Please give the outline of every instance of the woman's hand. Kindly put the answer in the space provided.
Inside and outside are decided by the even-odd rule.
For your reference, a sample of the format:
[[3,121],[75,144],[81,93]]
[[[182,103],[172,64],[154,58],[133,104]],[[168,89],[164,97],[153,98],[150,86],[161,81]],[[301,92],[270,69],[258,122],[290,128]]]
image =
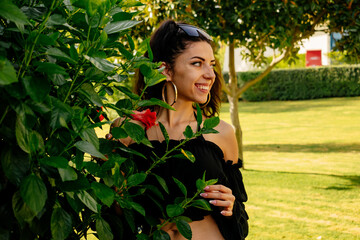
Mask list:
[[226,187],[223,185],[210,185],[206,187],[205,186],[204,192],[199,195],[209,200],[209,203],[222,209],[221,214],[225,216],[232,216],[233,212],[232,212],[234,204],[235,198],[236,197],[232,194],[232,190],[230,188]]

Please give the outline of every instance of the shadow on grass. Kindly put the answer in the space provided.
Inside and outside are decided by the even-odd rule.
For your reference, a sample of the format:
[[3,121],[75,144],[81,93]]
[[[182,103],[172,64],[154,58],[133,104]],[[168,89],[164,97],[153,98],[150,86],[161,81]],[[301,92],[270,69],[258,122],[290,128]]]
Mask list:
[[350,152],[360,152],[360,143],[350,143],[346,144],[330,143],[322,143],[320,144],[258,144],[244,145],[244,151],[270,152],[307,152],[320,153],[339,152],[343,153]]
[[347,184],[341,184],[333,186],[328,186],[324,188],[320,188],[322,189],[329,190],[339,190],[337,191],[344,190],[350,190],[356,188],[360,188],[360,175],[338,175],[334,174],[316,173],[297,172],[277,171],[258,170],[252,169],[245,169],[245,171],[257,172],[272,173],[286,174],[303,175],[310,175],[321,176],[338,178],[349,181],[349,183]]

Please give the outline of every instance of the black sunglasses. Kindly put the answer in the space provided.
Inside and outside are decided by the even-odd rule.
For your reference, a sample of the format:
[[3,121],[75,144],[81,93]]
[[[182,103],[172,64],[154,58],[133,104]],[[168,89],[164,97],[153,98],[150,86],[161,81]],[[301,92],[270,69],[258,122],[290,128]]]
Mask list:
[[203,30],[197,27],[191,25],[180,23],[178,24],[177,24],[179,28],[185,32],[188,36],[195,37],[200,37],[200,33],[202,35],[209,40],[212,41],[212,37]]

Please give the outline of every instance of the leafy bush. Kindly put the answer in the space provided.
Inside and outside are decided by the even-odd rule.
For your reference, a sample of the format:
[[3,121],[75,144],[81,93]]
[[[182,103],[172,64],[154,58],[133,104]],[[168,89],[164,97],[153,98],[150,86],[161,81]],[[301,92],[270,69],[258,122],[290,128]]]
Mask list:
[[[126,168],[130,161],[129,154],[140,154],[115,141],[98,138],[94,129],[110,122],[98,119],[103,117],[109,121],[104,110],[113,108],[123,120],[121,126],[114,129],[113,137],[120,138],[132,137],[137,143],[150,145],[141,126],[129,122],[135,108],[153,105],[172,108],[158,99],[145,100],[130,91],[126,82],[130,75],[138,67],[146,79],[145,89],[164,80],[164,76],[157,70],[159,64],[153,63],[148,41],[135,44],[128,30],[140,22],[130,19],[137,14],[134,7],[142,5],[137,1],[100,0],[52,0],[16,1],[0,0],[0,101],[1,180],[0,227],[1,239],[79,239],[87,235],[90,227],[98,239],[129,239],[125,235],[126,229],[130,229],[131,239],[167,239],[168,235],[160,229],[165,223],[173,222],[180,226],[179,231],[187,238],[191,238],[191,231],[186,219],[181,217],[183,210],[192,204],[207,209],[211,206],[205,201],[194,200],[194,196],[184,197],[181,202],[167,206],[163,224],[153,224],[153,230],[147,234],[138,232],[134,222],[135,211],[144,216],[146,210],[134,198],[128,189],[137,189],[137,194],[147,194],[146,187],[141,185],[152,172],[137,172]],[[202,129],[196,133],[187,127],[184,133],[186,139],[163,156],[156,157],[153,167],[160,164],[172,155],[181,153],[190,160],[194,161],[193,155],[181,149],[181,145],[198,134],[212,132],[219,119],[207,119]],[[106,99],[116,91],[121,91],[121,99],[113,104]],[[199,192],[207,185],[215,182],[204,178],[197,181]],[[149,52],[149,59],[142,56],[146,48]],[[111,62],[107,59],[119,59],[118,63]],[[177,182],[180,188],[185,191],[182,184]],[[119,215],[115,215],[116,209],[121,211]],[[198,125],[202,120],[199,113]],[[166,186],[159,176],[159,182]],[[167,135],[163,127],[165,139]]]
[[[309,68],[303,69],[281,70],[274,70],[267,75],[264,79],[247,90],[243,95],[243,99],[250,101],[285,100],[294,100],[311,99],[331,97],[343,97],[360,96],[360,67],[356,65],[357,66],[331,67]],[[246,82],[256,77],[260,72],[255,71],[253,72],[239,72],[238,77],[239,81]],[[225,78],[229,78],[225,74]]]

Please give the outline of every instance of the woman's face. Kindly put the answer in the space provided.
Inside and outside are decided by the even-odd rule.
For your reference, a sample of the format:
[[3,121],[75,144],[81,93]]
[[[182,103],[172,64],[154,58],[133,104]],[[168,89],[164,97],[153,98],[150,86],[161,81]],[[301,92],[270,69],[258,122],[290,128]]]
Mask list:
[[184,52],[175,58],[174,68],[171,74],[171,79],[177,87],[178,91],[178,99],[181,100],[201,103],[205,103],[211,88],[215,80],[215,75],[214,71],[215,59],[212,48],[209,43],[202,41],[200,42],[193,42],[188,45]]

